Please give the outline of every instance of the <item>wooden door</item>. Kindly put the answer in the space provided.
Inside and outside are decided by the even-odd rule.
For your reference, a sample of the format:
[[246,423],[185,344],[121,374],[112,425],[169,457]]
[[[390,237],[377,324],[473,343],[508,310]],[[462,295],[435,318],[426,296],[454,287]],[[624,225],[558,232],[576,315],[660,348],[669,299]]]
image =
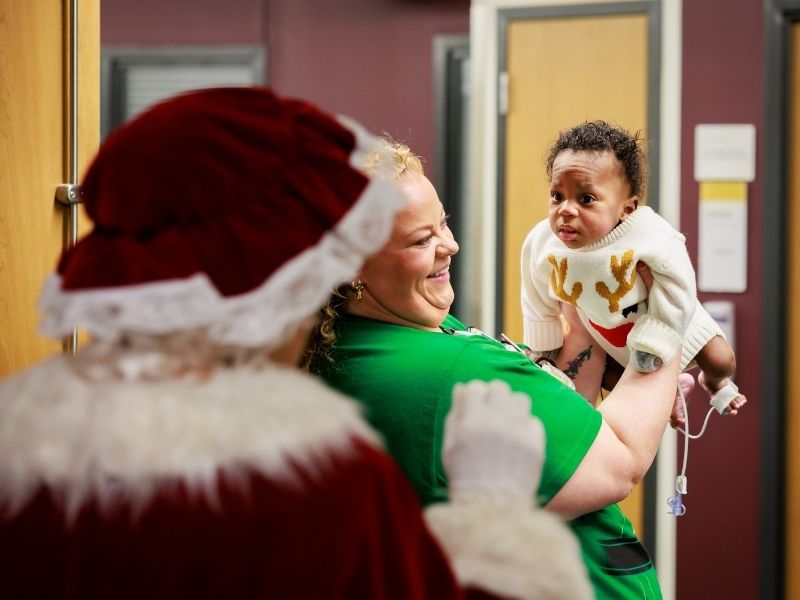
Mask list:
[[[800,297],[800,23],[796,22],[791,25],[789,60],[789,78],[787,82],[788,100],[787,104],[789,108],[787,138],[788,162],[787,175],[789,224],[788,239],[788,293],[787,300],[788,326],[786,362],[787,383],[786,392],[786,418],[785,423],[786,445],[785,451],[786,469],[786,544],[785,548],[786,598],[800,600],[800,517],[800,311],[796,303]],[[769,402],[778,399],[764,399]]]
[[[506,114],[503,231],[501,236],[503,247],[503,331],[513,339],[522,339],[519,258],[524,238],[533,225],[547,216],[549,194],[544,162],[546,149],[561,130],[588,120],[603,119],[633,131],[640,131],[647,140],[648,106],[648,16],[643,14],[619,14],[614,15],[519,19],[509,23],[507,34],[508,109]],[[643,532],[643,504],[641,486],[621,505],[639,532]]]
[[[70,29],[73,13],[70,0],[0,0],[0,157],[0,189],[2,193],[0,204],[0,377],[24,367],[61,348],[60,344],[46,340],[37,335],[38,316],[35,305],[43,281],[54,268],[63,244],[63,209],[53,201],[56,185],[70,182],[71,115],[69,100]],[[81,172],[94,153],[99,140],[99,77],[100,45],[99,0],[72,0],[77,2],[78,66],[78,164]]]

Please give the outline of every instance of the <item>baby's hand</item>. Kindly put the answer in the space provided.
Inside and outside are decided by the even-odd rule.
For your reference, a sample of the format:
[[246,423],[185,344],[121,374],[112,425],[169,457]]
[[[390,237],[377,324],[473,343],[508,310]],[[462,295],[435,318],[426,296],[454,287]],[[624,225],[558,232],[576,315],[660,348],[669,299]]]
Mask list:
[[[701,371],[698,377],[699,383],[708,394],[712,398],[727,386],[733,384],[728,378],[718,379],[711,378]],[[723,414],[728,415],[734,415],[738,414],[738,410],[742,408],[747,402],[747,398],[739,392],[730,402],[727,408]]]

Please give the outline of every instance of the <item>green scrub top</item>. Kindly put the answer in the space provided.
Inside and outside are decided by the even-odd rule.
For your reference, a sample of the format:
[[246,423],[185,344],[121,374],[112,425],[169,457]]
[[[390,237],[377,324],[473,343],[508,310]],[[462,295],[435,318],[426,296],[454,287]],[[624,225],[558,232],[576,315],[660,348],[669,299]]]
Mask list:
[[[441,460],[444,422],[451,405],[453,384],[473,380],[504,380],[515,391],[526,393],[532,400],[532,413],[542,421],[546,432],[546,454],[537,499],[543,506],[559,491],[579,465],[598,433],[603,418],[584,398],[539,368],[524,355],[482,334],[468,335],[466,326],[453,316],[447,316],[441,327],[449,333],[424,330],[347,315],[337,320],[332,364],[320,369],[320,373],[331,385],[364,404],[366,418],[382,434],[387,448],[407,474],[424,505],[447,499],[447,481]],[[615,504],[573,520],[569,524],[581,543],[584,557],[598,598],[619,599],[635,598],[658,599],[661,595],[653,564],[634,532],[630,522]]]

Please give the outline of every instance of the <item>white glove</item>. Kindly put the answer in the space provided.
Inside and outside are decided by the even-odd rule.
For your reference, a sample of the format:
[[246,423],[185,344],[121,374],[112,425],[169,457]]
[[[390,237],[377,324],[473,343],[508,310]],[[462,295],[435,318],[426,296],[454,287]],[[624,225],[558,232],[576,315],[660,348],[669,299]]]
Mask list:
[[507,383],[496,380],[489,383],[475,380],[465,384],[456,384],[453,391],[452,408],[445,421],[443,462],[450,482],[451,497],[455,502],[477,498],[487,498],[497,502],[532,506],[544,459],[545,435],[541,421],[530,413],[531,399],[525,394],[512,392]]

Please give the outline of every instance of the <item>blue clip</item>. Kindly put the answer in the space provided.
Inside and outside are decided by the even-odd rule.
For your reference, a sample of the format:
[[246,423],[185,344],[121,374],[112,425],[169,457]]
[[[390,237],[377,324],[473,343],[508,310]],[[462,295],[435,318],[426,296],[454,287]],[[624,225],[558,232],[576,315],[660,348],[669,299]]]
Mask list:
[[670,507],[669,513],[677,517],[682,516],[686,513],[686,508],[683,504],[682,498],[682,494],[679,493],[667,499],[667,503]]

